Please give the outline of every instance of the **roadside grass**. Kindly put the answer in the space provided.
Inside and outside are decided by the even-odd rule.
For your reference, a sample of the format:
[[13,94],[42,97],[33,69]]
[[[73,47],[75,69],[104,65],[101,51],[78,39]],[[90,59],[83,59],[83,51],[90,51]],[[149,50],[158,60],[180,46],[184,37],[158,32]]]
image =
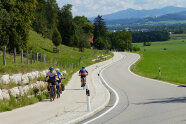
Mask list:
[[[143,44],[141,43],[134,44],[141,48],[141,51],[138,53],[141,55],[141,59],[136,64],[136,68],[132,67],[131,66],[131,70],[135,73],[140,75],[143,76],[151,78],[165,81],[176,84],[182,85],[186,85],[186,42],[182,42],[182,40],[169,40],[171,41],[157,42],[152,42],[151,46],[143,46]],[[159,77],[159,66],[161,69],[161,77]]]
[[0,83],[0,89],[10,89],[17,86],[17,84],[13,82],[11,82],[7,84],[6,85],[2,83]]
[[43,93],[45,94],[39,94],[36,96],[30,97],[27,95],[21,96],[17,98],[11,96],[10,99],[11,100],[0,100],[0,112],[10,111],[16,108],[19,108],[24,106],[33,104],[43,100],[44,99],[49,98],[49,97],[48,93]]
[[[73,64],[77,64],[79,62],[79,58],[82,57],[81,65],[82,64],[85,66],[87,66],[91,64],[93,64],[96,62],[92,62],[92,59],[94,59],[99,55],[104,54],[102,55],[107,55],[105,51],[103,50],[101,50],[85,49],[85,51],[80,53],[78,48],[74,48],[62,45],[61,45],[58,47],[59,51],[59,53],[53,53],[53,48],[55,47],[52,42],[51,40],[44,38],[39,34],[33,31],[30,31],[29,35],[28,44],[28,48],[29,52],[31,50],[34,52],[42,53],[43,54],[48,55],[49,58],[52,59],[56,60],[64,65],[64,64],[69,65],[75,63]],[[6,66],[3,65],[3,54],[1,50],[0,53],[0,75],[5,74],[24,73],[38,70],[38,71],[46,69],[50,66],[52,65],[50,64],[43,64],[42,62],[38,62],[34,63],[33,60],[31,65],[30,63],[30,59],[28,66],[26,63],[26,59],[24,56],[24,64],[21,64],[21,57],[19,56],[16,57],[16,64],[14,64],[13,57],[13,55],[7,54],[6,55]],[[110,51],[108,54],[113,56],[113,55]]]

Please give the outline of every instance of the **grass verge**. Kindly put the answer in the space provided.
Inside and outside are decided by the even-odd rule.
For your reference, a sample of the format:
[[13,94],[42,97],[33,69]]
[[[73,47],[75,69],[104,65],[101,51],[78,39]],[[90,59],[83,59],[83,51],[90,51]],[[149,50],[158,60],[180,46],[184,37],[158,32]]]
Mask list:
[[[186,55],[186,42],[183,42],[183,40],[169,40],[171,41],[159,42],[153,42],[151,46],[143,46],[143,44],[142,43],[134,44],[141,48],[141,51],[138,53],[141,55],[141,59],[136,63],[136,67],[131,67],[131,70],[135,73],[142,76],[151,78],[166,81],[175,84],[182,85],[186,85]],[[159,66],[161,69],[161,77],[159,77]]]

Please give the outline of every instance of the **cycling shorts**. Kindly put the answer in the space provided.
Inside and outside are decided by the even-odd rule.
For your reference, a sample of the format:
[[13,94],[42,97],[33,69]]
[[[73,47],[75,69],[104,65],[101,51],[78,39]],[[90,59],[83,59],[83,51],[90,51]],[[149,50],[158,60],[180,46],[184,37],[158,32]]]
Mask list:
[[52,85],[56,85],[55,79],[48,79],[47,83],[48,81],[48,83],[52,83]]
[[86,75],[81,75],[81,78],[86,77]]
[[60,79],[56,81],[59,83],[61,83],[61,79]]

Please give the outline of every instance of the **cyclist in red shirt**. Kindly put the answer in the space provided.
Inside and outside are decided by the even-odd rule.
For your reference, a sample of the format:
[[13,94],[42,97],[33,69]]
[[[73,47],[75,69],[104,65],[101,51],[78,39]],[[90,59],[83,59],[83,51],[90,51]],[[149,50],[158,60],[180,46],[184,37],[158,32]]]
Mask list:
[[86,83],[86,76],[88,75],[88,71],[86,70],[84,66],[83,66],[81,70],[79,72],[79,76],[81,76],[81,83],[83,78],[84,78]]

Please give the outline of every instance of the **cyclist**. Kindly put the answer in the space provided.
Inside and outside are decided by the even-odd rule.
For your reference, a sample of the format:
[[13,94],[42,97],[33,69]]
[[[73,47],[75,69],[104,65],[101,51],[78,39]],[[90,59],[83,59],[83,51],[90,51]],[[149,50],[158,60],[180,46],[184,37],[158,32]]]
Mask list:
[[48,82],[48,86],[47,87],[48,91],[50,91],[50,84],[51,82],[54,87],[54,95],[56,99],[56,79],[57,75],[56,72],[55,72],[53,67],[51,66],[49,69],[49,71],[46,76],[46,82]]
[[57,81],[56,86],[58,87],[59,85],[61,95],[62,93],[61,80],[64,78],[62,73],[61,73],[59,68],[56,68],[55,70],[57,74]]
[[[88,71],[86,70],[84,66],[83,66],[81,70],[79,72],[79,76],[81,76],[81,83],[84,77],[85,81],[86,83],[86,76],[88,75]],[[84,84],[82,84],[81,86],[82,88]]]

